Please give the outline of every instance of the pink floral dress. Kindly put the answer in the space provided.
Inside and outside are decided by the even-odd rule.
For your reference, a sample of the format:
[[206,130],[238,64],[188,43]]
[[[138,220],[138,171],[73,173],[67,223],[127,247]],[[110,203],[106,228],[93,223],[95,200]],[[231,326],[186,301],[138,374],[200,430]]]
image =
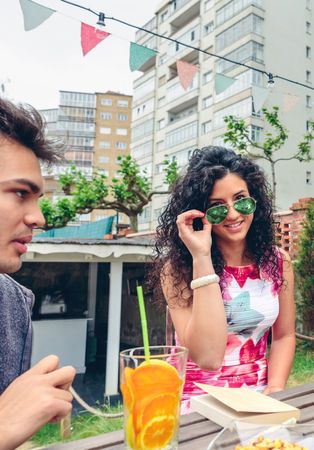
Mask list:
[[[280,287],[266,274],[259,270],[257,265],[253,265],[237,267],[225,266],[221,284],[225,311],[227,319],[228,335],[226,350],[221,368],[216,371],[208,371],[200,369],[192,360],[188,359],[186,374],[186,379],[183,391],[181,413],[184,414],[190,412],[190,396],[199,395],[205,393],[193,383],[197,382],[222,387],[237,387],[246,386],[262,391],[267,383],[267,362],[266,358],[267,340],[270,328],[276,320],[279,310],[278,296]],[[280,257],[279,269],[282,273],[282,262]]]

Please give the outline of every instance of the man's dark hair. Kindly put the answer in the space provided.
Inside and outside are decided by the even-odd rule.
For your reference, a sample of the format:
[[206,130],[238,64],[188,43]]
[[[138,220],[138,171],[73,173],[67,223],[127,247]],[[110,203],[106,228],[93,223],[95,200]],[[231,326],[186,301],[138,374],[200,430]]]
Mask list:
[[33,152],[39,160],[48,163],[58,163],[62,158],[62,151],[64,147],[60,142],[46,136],[45,131],[45,123],[39,112],[34,108],[27,104],[24,105],[20,104],[16,105],[10,101],[0,97],[0,137],[2,137],[13,140],[33,151]]

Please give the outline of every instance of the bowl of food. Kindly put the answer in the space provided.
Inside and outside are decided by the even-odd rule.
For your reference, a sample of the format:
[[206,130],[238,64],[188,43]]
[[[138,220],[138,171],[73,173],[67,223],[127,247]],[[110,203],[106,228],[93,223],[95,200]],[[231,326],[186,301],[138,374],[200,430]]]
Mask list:
[[229,426],[224,428],[212,441],[209,445],[207,450],[314,450],[314,424],[275,424],[257,424],[242,422],[232,422]]

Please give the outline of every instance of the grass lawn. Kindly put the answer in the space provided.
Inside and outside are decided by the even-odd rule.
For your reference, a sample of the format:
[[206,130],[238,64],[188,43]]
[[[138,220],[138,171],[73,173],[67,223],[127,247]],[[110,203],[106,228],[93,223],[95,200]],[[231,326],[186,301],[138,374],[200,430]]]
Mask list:
[[[71,436],[67,441],[71,441],[98,435],[99,434],[117,430],[123,427],[123,418],[113,419],[105,419],[100,417],[92,416],[88,414],[82,414],[72,418],[72,432]],[[309,383],[314,380],[314,347],[300,343],[297,347],[293,368],[286,387],[292,387],[301,384]],[[60,433],[60,424],[49,424],[44,427],[33,437],[32,442],[35,447],[44,447],[57,442],[61,442]],[[116,409],[109,412],[116,412],[119,410]]]
[[303,343],[299,343],[297,346],[297,350],[295,355],[294,364],[289,378],[287,383],[287,387],[292,387],[301,384],[305,384],[314,381],[314,345],[311,346],[307,344]]

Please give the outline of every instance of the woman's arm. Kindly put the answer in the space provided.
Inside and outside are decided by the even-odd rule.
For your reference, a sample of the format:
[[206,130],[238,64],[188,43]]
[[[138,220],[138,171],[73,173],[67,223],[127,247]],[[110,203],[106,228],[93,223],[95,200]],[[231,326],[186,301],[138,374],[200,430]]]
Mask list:
[[294,291],[294,277],[291,259],[286,252],[281,251],[283,254],[283,272],[284,282],[279,295],[279,314],[277,319],[272,328],[272,340],[268,365],[268,384],[264,392],[266,394],[278,391],[283,390],[289,375],[293,362],[295,350],[295,314]]
[[[161,280],[164,294],[168,304],[175,329],[182,344],[188,348],[190,358],[203,369],[212,370],[218,369],[221,365],[225,352],[227,337],[227,327],[225,313],[219,284],[215,283],[200,287],[193,290],[193,301],[191,306],[182,306],[191,293],[190,287],[183,282],[178,286],[179,292],[174,287],[174,277],[169,263],[164,269]],[[194,210],[180,215],[177,222],[180,237],[191,253],[193,260],[193,279],[214,273],[211,257],[211,226],[203,214]],[[203,230],[193,231],[193,219],[197,217],[201,217],[203,221]]]

